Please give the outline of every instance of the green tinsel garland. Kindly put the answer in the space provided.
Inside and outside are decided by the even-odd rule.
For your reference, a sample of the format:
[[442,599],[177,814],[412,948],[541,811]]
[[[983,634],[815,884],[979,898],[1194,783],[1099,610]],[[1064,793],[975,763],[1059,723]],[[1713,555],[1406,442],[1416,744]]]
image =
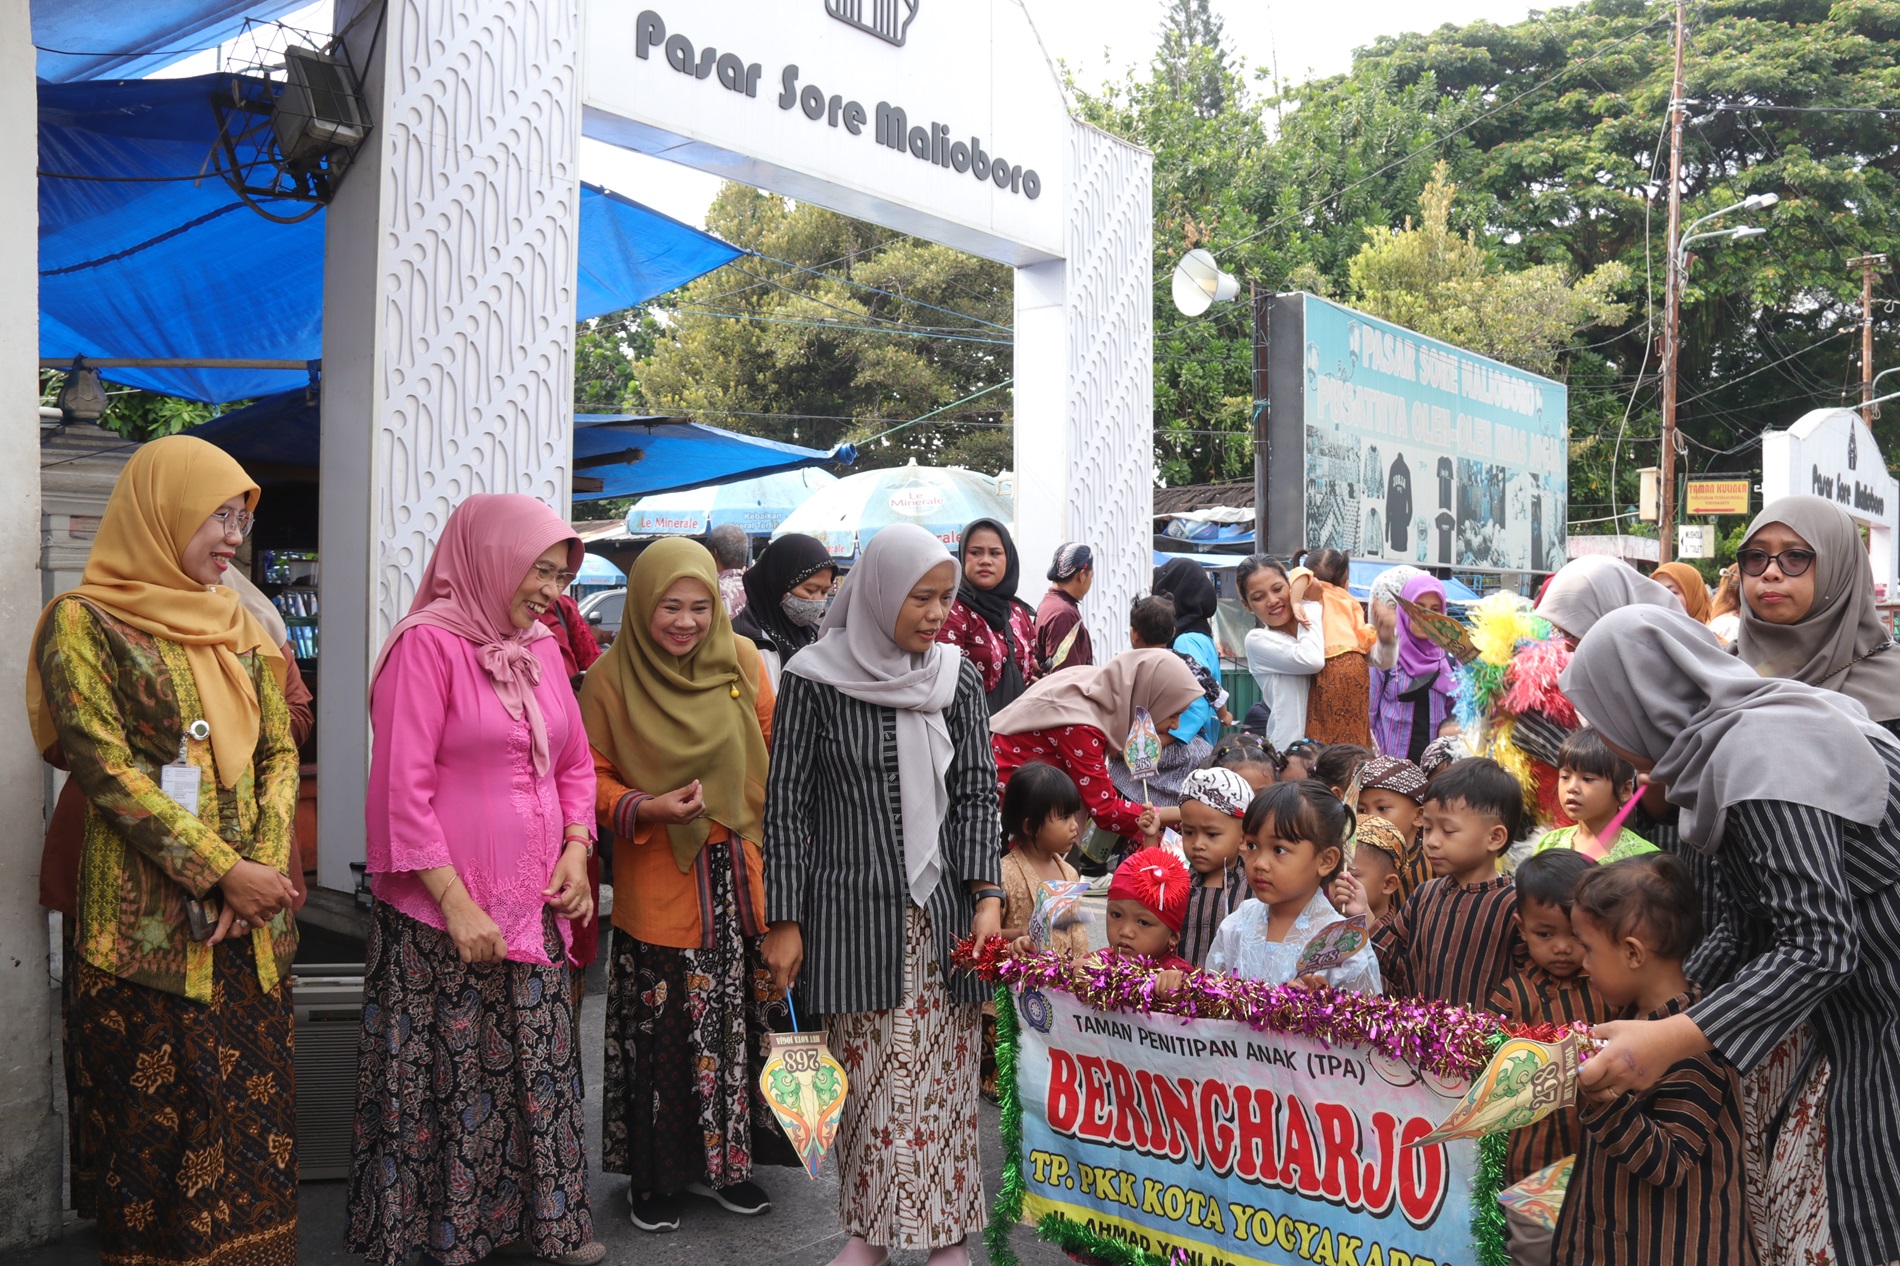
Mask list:
[[[992,1266],[1021,1266],[1009,1236],[1021,1219],[1026,1189],[1022,1169],[1022,1109],[1016,1077],[1021,1032],[1010,987],[998,986],[995,996],[997,1041],[995,1053],[1002,1142],[1004,1150],[1001,1186],[983,1237]],[[1471,1229],[1479,1256],[1477,1266],[1510,1266],[1503,1210],[1496,1197],[1504,1189],[1508,1154],[1508,1134],[1492,1134],[1479,1141],[1479,1165],[1473,1181],[1471,1200]],[[1112,1235],[1101,1234],[1053,1211],[1038,1220],[1038,1236],[1071,1252],[1086,1252],[1117,1266],[1170,1266],[1170,1262]],[[1501,1032],[1485,1039],[1493,1056],[1508,1036]]]
[[[1505,1216],[1497,1197],[1505,1186],[1509,1146],[1509,1134],[1497,1133],[1483,1137],[1478,1143],[1479,1163],[1472,1186],[1472,1235],[1479,1254],[1478,1266],[1510,1266],[1510,1256],[1506,1241]],[[1493,1056],[1508,1037],[1500,1032],[1486,1040]]]
[[995,989],[996,1029],[996,1082],[1001,1121],[1000,1129],[1004,1151],[1001,1187],[983,1236],[992,1266],[1020,1266],[1009,1237],[1013,1228],[1021,1220],[1025,1191],[1022,1169],[1022,1109],[1016,1080],[1020,1032],[1013,995],[1008,986],[1000,985]]
[[1039,1236],[1046,1241],[1053,1242],[1066,1251],[1087,1253],[1114,1266],[1171,1266],[1171,1259],[1157,1256],[1114,1236],[1100,1234],[1058,1213],[1051,1212],[1040,1219],[1037,1226]]

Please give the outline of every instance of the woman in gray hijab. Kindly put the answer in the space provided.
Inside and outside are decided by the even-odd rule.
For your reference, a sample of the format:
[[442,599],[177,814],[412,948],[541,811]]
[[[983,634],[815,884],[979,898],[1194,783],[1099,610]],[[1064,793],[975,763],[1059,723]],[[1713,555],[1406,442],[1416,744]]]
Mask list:
[[1000,813],[982,673],[956,650],[934,641],[957,596],[957,564],[933,534],[907,523],[880,530],[843,583],[815,641],[786,666],[776,709],[763,824],[768,933],[762,953],[779,987],[792,987],[808,1022],[823,1016],[830,1047],[844,1065],[851,1085],[837,1134],[841,1224],[849,1237],[833,1266],[883,1266],[892,1252],[929,1250],[932,1266],[967,1266],[966,1238],[985,1223],[977,1140],[982,984],[971,975],[950,976],[950,949],[966,930],[980,940],[1001,931]]
[[1661,585],[1637,572],[1631,565],[1612,557],[1591,554],[1571,561],[1556,572],[1534,610],[1572,639],[1581,639],[1607,613],[1628,606],[1657,607],[1678,612],[1683,609],[1679,600]]
[[1755,519],[1737,556],[1743,592],[1737,655],[1761,675],[1788,678],[1844,694],[1861,702],[1873,719],[1900,735],[1900,652],[1881,623],[1875,604],[1871,568],[1854,519],[1836,504],[1814,495],[1782,497],[1766,506]]
[[1900,1050],[1900,744],[1843,694],[1759,675],[1715,645],[1705,629],[1685,615],[1628,608],[1605,615],[1584,638],[1560,684],[1611,747],[1664,785],[1681,812],[1681,840],[1707,861],[1700,880],[1716,890],[1701,902],[1713,924],[1685,966],[1702,995],[1678,1015],[1596,1027],[1608,1044],[1584,1066],[1582,1089],[1600,1101],[1649,1088],[1678,1061],[1713,1048],[1744,1075],[1743,1109],[1755,1232],[1766,1262],[1838,1261],[1843,1266],[1886,1266],[1900,1254]]

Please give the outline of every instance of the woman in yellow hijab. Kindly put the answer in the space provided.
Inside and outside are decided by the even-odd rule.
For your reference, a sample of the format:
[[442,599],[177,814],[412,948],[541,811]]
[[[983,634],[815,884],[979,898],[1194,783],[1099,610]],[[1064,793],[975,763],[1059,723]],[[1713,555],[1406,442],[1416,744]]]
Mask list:
[[75,1120],[97,1169],[73,1175],[75,1207],[98,1220],[102,1260],[217,1265],[296,1255],[292,1010],[285,980],[296,946],[287,868],[299,773],[282,687],[282,653],[222,580],[250,528],[259,489],[232,458],[202,440],[178,435],[144,445],[129,461],[112,493],[80,587],[57,598],[41,617],[27,674],[27,705],[37,745],[66,764],[87,799],[70,1031],[86,1055],[76,1068]]
[[733,633],[711,554],[695,541],[669,538],[646,548],[631,571],[621,634],[587,673],[580,704],[595,758],[599,823],[614,833],[615,934],[607,1005],[602,1169],[630,1176],[633,1224],[652,1233],[678,1230],[686,1193],[713,1200],[732,1213],[761,1214],[771,1207],[764,1191],[749,1180],[753,1163],[795,1163],[757,1089],[763,1035],[771,1027],[769,977],[763,972],[764,895],[760,838],[769,733],[775,698],[754,643]]

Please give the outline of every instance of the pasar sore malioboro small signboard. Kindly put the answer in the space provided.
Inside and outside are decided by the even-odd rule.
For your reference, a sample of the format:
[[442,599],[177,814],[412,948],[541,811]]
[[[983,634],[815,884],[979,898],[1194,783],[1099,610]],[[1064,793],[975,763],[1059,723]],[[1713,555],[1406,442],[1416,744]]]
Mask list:
[[1062,991],[1030,989],[1019,992],[1018,1092],[1022,1108],[1023,1221],[1033,1224],[1051,1212],[1164,1257],[1178,1249],[1194,1266],[1465,1266],[1478,1260],[1472,1232],[1472,1189],[1478,1166],[1477,1142],[1417,1145],[1459,1100],[1467,1083],[1440,1081],[1366,1048],[1326,1045],[1302,1036],[1259,1032],[1242,1022],[1098,1011]]

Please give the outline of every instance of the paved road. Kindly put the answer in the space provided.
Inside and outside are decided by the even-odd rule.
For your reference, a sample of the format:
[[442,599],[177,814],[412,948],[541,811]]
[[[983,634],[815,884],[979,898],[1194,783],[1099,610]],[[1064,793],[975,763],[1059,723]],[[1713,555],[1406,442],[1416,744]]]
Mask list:
[[[692,1201],[680,1233],[654,1237],[630,1225],[624,1177],[595,1173],[591,1186],[597,1232],[609,1249],[608,1263],[637,1263],[641,1266],[825,1266],[844,1240],[837,1230],[835,1169],[831,1164],[815,1182],[800,1171],[763,1168],[755,1177],[774,1199],[774,1211],[759,1218],[736,1217],[705,1201]],[[362,1261],[341,1251],[346,1185],[340,1181],[306,1182],[301,1189],[299,1266],[341,1266]],[[93,1266],[98,1260],[97,1242],[90,1223],[75,1223],[58,1245],[28,1253],[8,1255],[7,1266]],[[585,999],[582,1015],[586,1085],[600,1085],[604,999],[596,994]],[[1024,1266],[1057,1266],[1070,1261],[1060,1250],[1037,1241],[1032,1230],[1018,1227],[1015,1243]],[[995,1192],[1000,1170],[997,1112],[983,1103],[985,1190]],[[598,1145],[601,1104],[592,1096],[587,1103],[590,1145]],[[908,1266],[924,1261],[921,1254],[895,1256],[893,1261]],[[975,1261],[987,1266],[987,1256],[973,1243]]]

